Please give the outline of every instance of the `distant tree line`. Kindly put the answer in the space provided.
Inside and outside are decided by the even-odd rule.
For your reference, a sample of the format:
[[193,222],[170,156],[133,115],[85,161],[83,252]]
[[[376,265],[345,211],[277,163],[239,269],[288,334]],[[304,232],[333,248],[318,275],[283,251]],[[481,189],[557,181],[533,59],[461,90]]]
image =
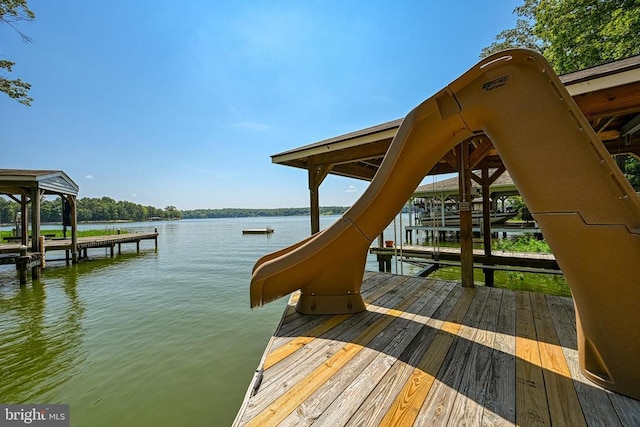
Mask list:
[[[182,219],[181,211],[171,205],[163,209],[150,206],[145,206],[126,201],[117,201],[108,197],[101,198],[80,198],[77,202],[77,218],[78,222],[101,221],[144,221],[154,219]],[[41,199],[41,223],[62,223],[62,200],[58,197],[54,199]],[[0,223],[12,223],[20,209],[20,203],[0,197]]]
[[[264,217],[287,216],[310,216],[310,208],[282,208],[262,209],[240,208],[206,209],[186,210],[182,211],[182,218],[187,219],[222,218],[249,217]],[[344,213],[349,207],[327,206],[329,207],[319,207],[320,215],[339,215]]]
[[[251,217],[297,216],[295,215],[310,216],[310,208],[285,208],[265,209],[243,208],[207,209],[187,210],[181,211],[174,206],[168,206],[163,209],[150,206],[145,206],[127,201],[117,201],[108,197],[100,198],[80,198],[77,202],[77,218],[78,222],[123,221],[143,221],[155,219],[169,220],[176,219],[193,219],[216,218]],[[54,199],[42,198],[41,203],[41,223],[62,223],[62,199],[58,197]],[[12,200],[0,197],[0,223],[14,223],[17,214],[20,210],[20,204]],[[344,213],[349,207],[329,206],[320,208],[320,215],[339,215]]]

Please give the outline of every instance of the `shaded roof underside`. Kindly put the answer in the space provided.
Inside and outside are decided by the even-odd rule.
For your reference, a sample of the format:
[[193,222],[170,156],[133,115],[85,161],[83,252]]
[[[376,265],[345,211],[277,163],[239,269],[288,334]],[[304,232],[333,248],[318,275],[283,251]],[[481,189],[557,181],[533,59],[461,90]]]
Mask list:
[[68,195],[77,196],[79,189],[78,185],[66,175],[63,171],[53,170],[31,170],[9,169],[0,169],[0,194],[9,195],[31,195],[32,189],[39,189],[43,194],[58,195]]
[[[630,154],[640,157],[640,55],[560,76],[561,80],[595,131],[611,154]],[[271,157],[273,163],[307,169],[312,158],[314,167],[330,167],[329,173],[342,176],[366,180],[372,180],[382,161],[392,140],[401,124],[403,119],[395,120],[276,154]],[[433,175],[457,172],[452,165],[443,159],[426,175]],[[490,168],[502,167],[502,162],[495,149],[487,150],[483,153]]]

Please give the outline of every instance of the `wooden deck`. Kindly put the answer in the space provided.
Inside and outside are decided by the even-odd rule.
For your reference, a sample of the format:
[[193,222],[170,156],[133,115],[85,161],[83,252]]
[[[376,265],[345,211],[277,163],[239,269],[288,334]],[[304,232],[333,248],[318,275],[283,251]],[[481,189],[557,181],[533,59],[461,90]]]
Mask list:
[[[151,232],[149,233],[132,233],[108,235],[88,237],[79,237],[77,240],[77,247],[78,251],[85,250],[89,248],[112,248],[119,244],[132,243],[136,243],[139,250],[139,243],[143,240],[155,240],[157,245],[158,232]],[[71,250],[72,246],[71,237],[64,239],[53,239],[45,241],[45,251],[67,250]],[[20,243],[4,243],[0,245],[0,254],[8,254],[19,253]]]
[[365,274],[362,290],[369,310],[355,315],[318,316],[300,315],[294,311],[294,294],[273,337],[270,341],[233,425],[333,426],[352,425],[572,425],[640,425],[640,402],[605,390],[587,380],[578,368],[574,307],[570,298],[484,287],[467,289],[454,282],[370,272]]

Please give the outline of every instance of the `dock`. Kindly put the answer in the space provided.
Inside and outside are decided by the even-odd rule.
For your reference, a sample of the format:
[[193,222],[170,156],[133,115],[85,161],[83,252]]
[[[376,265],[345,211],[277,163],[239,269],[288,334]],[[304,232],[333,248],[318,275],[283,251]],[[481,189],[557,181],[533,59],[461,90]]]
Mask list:
[[[485,269],[550,274],[562,274],[553,254],[537,252],[524,252],[493,250],[488,257],[483,249],[473,249],[473,269]],[[396,255],[400,260],[417,264],[432,265],[436,268],[461,265],[461,248],[412,245],[404,245],[393,247],[371,247],[369,252],[377,256],[380,271],[390,272],[391,258]]]
[[[106,248],[110,249],[110,257],[115,256],[115,247],[121,254],[122,244],[135,244],[139,254],[141,241],[148,240],[154,240],[155,251],[157,248],[157,243],[158,233],[156,228],[154,232],[144,233],[134,233],[118,234],[77,238],[76,246],[76,250],[79,255],[79,259],[84,259],[88,258],[88,249],[93,248]],[[39,278],[39,269],[44,263],[44,254],[37,252],[25,251],[21,252],[21,243],[10,242],[12,243],[0,243],[0,264],[15,264],[19,275],[21,284],[26,283],[26,271],[32,269],[32,278]],[[73,251],[73,242],[71,238],[65,239],[53,239],[47,240],[43,239],[44,252],[61,251],[65,251],[65,259],[68,265],[71,261],[70,255]]]
[[574,306],[570,298],[487,287],[465,288],[456,282],[381,273],[365,272],[361,291],[367,304],[367,312],[346,315],[300,315],[294,309],[297,294],[293,294],[279,324],[266,349],[235,420],[234,426],[310,425],[319,426],[354,425],[580,425],[640,425],[640,401],[603,389],[585,378],[579,370]]

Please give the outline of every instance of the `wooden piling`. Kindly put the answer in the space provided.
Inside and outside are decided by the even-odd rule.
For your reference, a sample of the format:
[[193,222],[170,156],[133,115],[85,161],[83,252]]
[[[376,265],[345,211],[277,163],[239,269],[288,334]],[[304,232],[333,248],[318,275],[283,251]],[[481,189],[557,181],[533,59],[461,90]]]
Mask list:
[[27,281],[27,270],[28,260],[27,249],[26,245],[20,245],[20,254],[16,262],[16,267],[18,271],[20,285],[25,285]]
[[471,205],[471,172],[469,156],[469,141],[465,141],[458,146],[460,163],[459,164],[459,189],[460,199],[459,204],[460,226],[461,262],[461,278],[462,286],[467,287],[474,287],[473,264],[472,218]]

